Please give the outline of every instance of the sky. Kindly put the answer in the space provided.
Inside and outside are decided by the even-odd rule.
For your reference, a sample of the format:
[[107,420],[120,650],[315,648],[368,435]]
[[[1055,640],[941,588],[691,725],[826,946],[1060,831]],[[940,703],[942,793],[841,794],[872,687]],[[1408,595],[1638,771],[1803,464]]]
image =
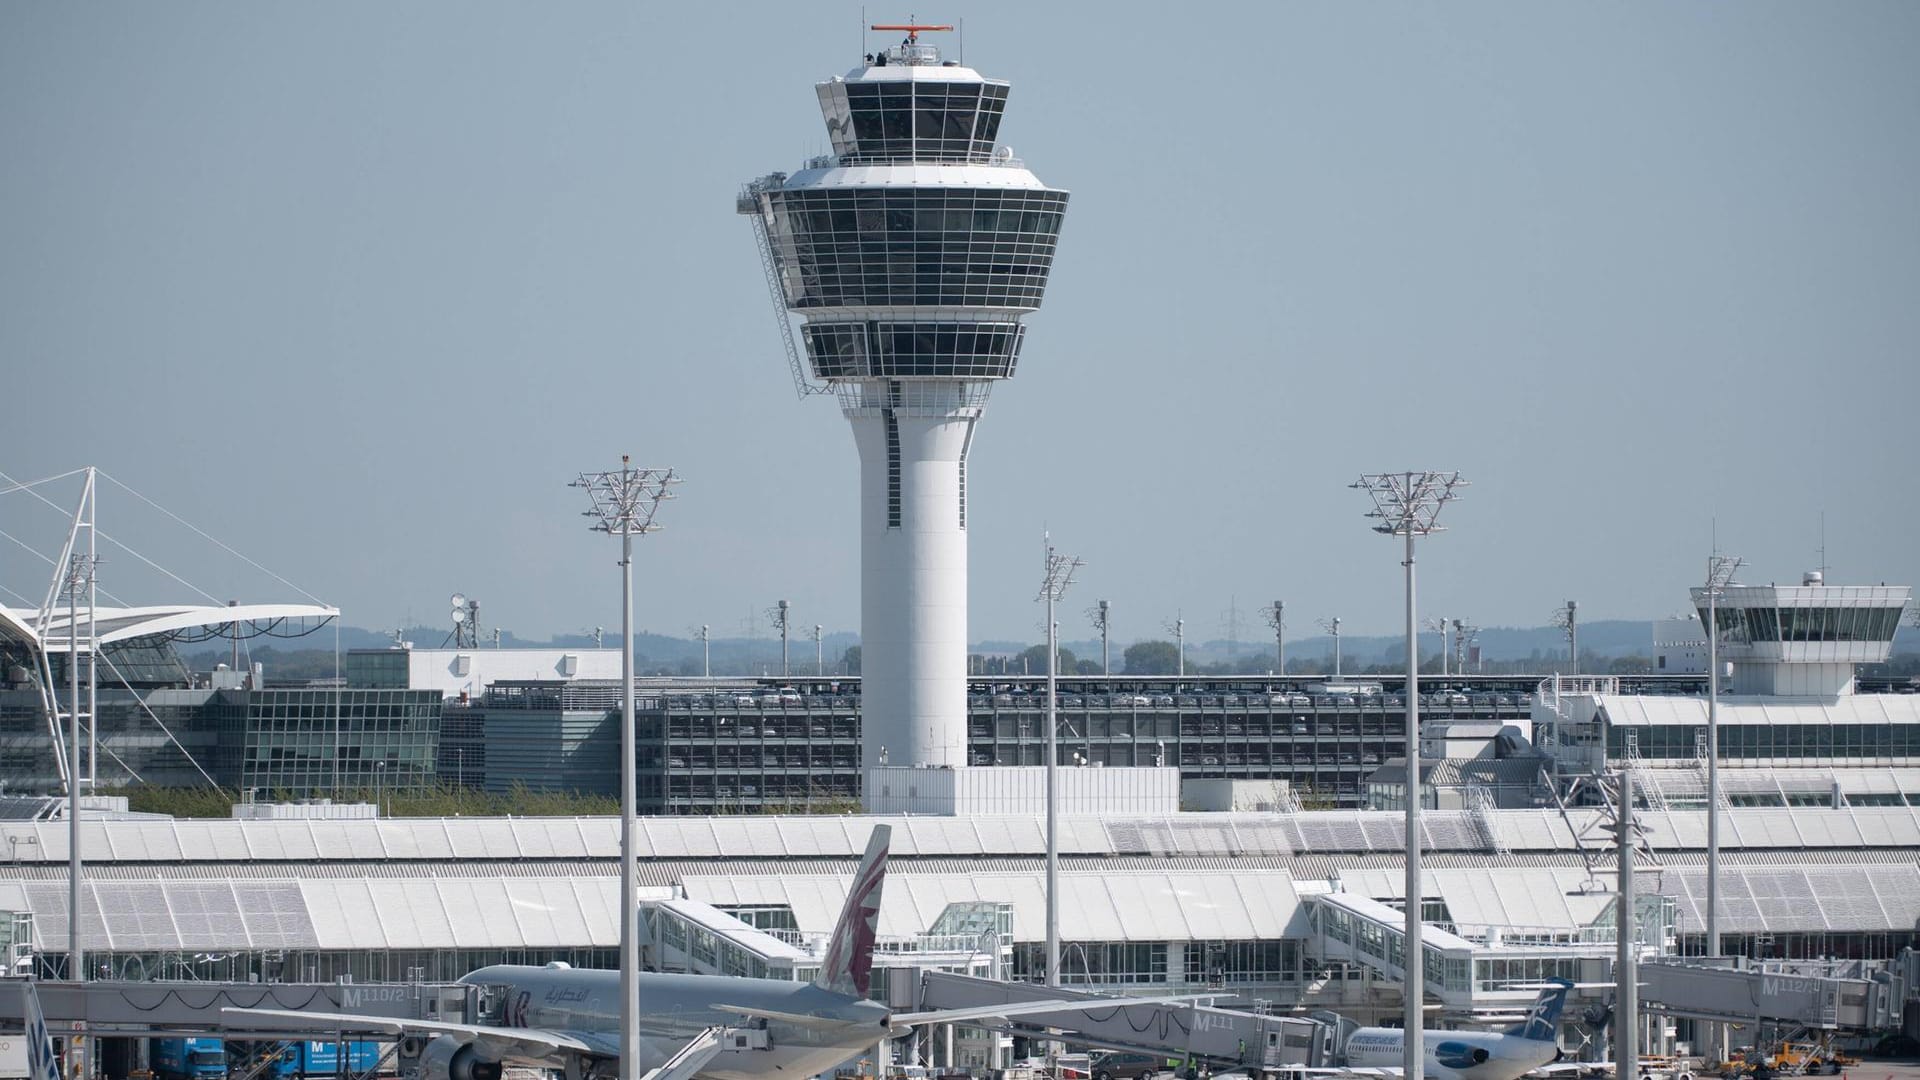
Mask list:
[[[1086,636],[1082,608],[1109,598],[1117,640],[1152,637],[1183,616],[1191,639],[1266,636],[1256,608],[1284,598],[1292,637],[1337,614],[1349,634],[1390,633],[1404,616],[1398,542],[1369,532],[1361,472],[1456,469],[1472,482],[1419,551],[1420,607],[1487,625],[1540,625],[1569,597],[1588,619],[1657,617],[1681,609],[1714,546],[1748,559],[1744,581],[1790,581],[1825,558],[1831,582],[1920,582],[1914,424],[1920,381],[1920,6],[1895,2],[1699,4],[963,4],[918,15],[963,24],[966,63],[1014,85],[1001,138],[1047,183],[1072,192],[1052,281],[1012,382],[996,389],[969,459],[972,638],[1039,640],[1043,531],[1085,563],[1062,612],[1063,636]],[[686,477],[636,556],[638,627],[735,635],[785,597],[799,625],[858,629],[857,455],[831,400],[795,398],[748,225],[732,211],[740,183],[828,149],[812,86],[859,61],[859,6],[819,4],[0,4],[0,359],[7,419],[0,470],[19,481],[99,466],[103,535],[102,584],[130,602],[318,597],[366,628],[442,622],[453,591],[481,599],[484,621],[530,639],[619,624],[617,542],[588,531],[573,476],[633,457]],[[42,552],[58,548],[61,516],[15,491],[0,496],[0,532]],[[48,568],[18,544],[0,544],[0,604],[42,595]],[[128,487],[284,579],[265,575],[125,491]],[[71,479],[34,489],[70,504]]]

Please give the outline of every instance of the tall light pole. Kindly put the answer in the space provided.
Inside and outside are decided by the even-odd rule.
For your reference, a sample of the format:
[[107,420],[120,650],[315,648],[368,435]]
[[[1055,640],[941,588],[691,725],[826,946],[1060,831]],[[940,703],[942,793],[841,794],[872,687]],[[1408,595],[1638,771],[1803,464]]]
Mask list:
[[1707,787],[1708,839],[1706,956],[1721,956],[1719,929],[1719,781],[1718,770],[1717,707],[1720,685],[1720,669],[1717,644],[1721,635],[1717,617],[1718,599],[1744,561],[1740,557],[1715,554],[1708,559],[1705,591],[1709,656],[1709,692],[1707,712]]
[[1614,824],[1617,831],[1617,868],[1616,931],[1617,943],[1615,982],[1614,1051],[1615,1073],[1620,1080],[1636,1075],[1639,1055],[1638,1047],[1637,950],[1636,934],[1635,865],[1636,826],[1633,819],[1633,787],[1631,770],[1621,769],[1618,775],[1616,816]]
[[1567,600],[1563,608],[1556,609],[1553,618],[1553,624],[1562,631],[1569,643],[1569,674],[1579,675],[1579,656],[1577,642],[1577,601]]
[[1108,677],[1112,675],[1110,656],[1110,605],[1108,600],[1102,599],[1097,601],[1095,606],[1088,611],[1088,615],[1101,634],[1103,675]]
[[1341,676],[1341,657],[1340,634],[1341,618],[1337,617],[1318,620],[1318,625],[1331,636],[1333,645],[1334,677],[1337,681]]
[[824,627],[820,624],[814,624],[812,635],[816,648],[816,677],[824,676],[822,636]]
[[788,677],[790,672],[789,659],[789,634],[791,611],[789,601],[783,599],[776,602],[776,606],[768,611],[768,615],[774,628],[779,632],[781,644],[781,669],[783,679]]
[[710,625],[702,623],[695,636],[703,643],[703,678],[711,679]]
[[1277,661],[1275,672],[1277,676],[1285,676],[1284,637],[1285,622],[1284,617],[1284,600],[1275,600],[1266,614],[1266,621],[1275,632]]
[[621,537],[623,704],[621,728],[621,855],[620,992],[621,997],[620,1046],[622,1072],[630,1076],[642,1075],[639,1035],[637,908],[637,868],[635,860],[636,738],[632,580],[632,537],[659,530],[654,521],[661,502],[671,497],[670,487],[680,481],[672,469],[632,468],[628,455],[622,455],[622,467],[617,471],[580,474],[570,486],[586,489],[590,502],[591,529]]
[[1060,956],[1058,893],[1057,791],[1057,697],[1058,629],[1054,614],[1055,603],[1062,599],[1082,561],[1056,552],[1048,535],[1045,541],[1044,579],[1040,598],[1045,601],[1048,638],[1045,751],[1047,853],[1046,858],[1046,900],[1045,907],[1047,963],[1046,986],[1060,986],[1059,970]]
[[1177,651],[1178,655],[1177,664],[1177,676],[1184,679],[1184,620],[1181,616],[1163,624],[1164,628],[1176,637]]
[[1376,520],[1375,532],[1404,537],[1406,605],[1405,620],[1407,667],[1405,694],[1405,737],[1406,793],[1405,802],[1406,894],[1405,942],[1403,951],[1404,1049],[1403,1069],[1406,1080],[1421,1080],[1424,1063],[1423,1028],[1424,980],[1419,769],[1420,761],[1418,718],[1418,627],[1416,612],[1415,538],[1443,530],[1437,524],[1438,513],[1464,483],[1457,472],[1410,472],[1364,475],[1352,486],[1371,495],[1375,508],[1367,515]]
[[[92,590],[94,556],[74,552],[70,557],[65,581],[69,612],[69,745],[66,771],[69,827],[69,978],[74,981],[88,981],[88,976],[81,936],[81,883],[82,877],[81,842],[81,699],[78,607],[81,595]],[[92,487],[92,469],[88,474],[88,488]]]

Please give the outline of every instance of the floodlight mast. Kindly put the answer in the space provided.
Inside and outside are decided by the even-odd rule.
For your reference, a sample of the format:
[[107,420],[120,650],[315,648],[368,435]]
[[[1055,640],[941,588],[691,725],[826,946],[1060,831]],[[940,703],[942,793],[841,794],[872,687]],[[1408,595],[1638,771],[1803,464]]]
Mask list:
[[1184,617],[1177,617],[1173,620],[1163,623],[1164,628],[1175,636],[1178,656],[1177,663],[1177,676],[1184,679],[1184,662],[1185,658],[1184,645]]
[[780,633],[781,645],[782,675],[783,679],[789,677],[790,672],[789,655],[789,637],[791,610],[789,600],[781,599],[768,613],[772,626]]
[[703,677],[708,679],[712,678],[711,665],[710,636],[710,625],[702,624],[697,631],[691,631],[696,638],[702,642],[703,648]]
[[1341,657],[1340,634],[1341,620],[1338,616],[1319,620],[1317,624],[1331,636],[1333,645],[1334,677],[1337,681],[1341,676]]
[[1103,675],[1110,677],[1112,673],[1110,653],[1110,604],[1108,600],[1102,599],[1097,601],[1095,606],[1088,611],[1088,616],[1101,634]]
[[569,486],[586,489],[591,508],[583,514],[593,520],[590,529],[621,537],[623,707],[621,729],[621,826],[620,1019],[620,1051],[623,1070],[634,1076],[640,1073],[638,975],[636,829],[636,751],[632,577],[632,539],[660,529],[654,521],[661,503],[673,497],[669,488],[681,481],[672,469],[633,468],[626,454],[618,471],[580,474]]
[[92,589],[94,557],[75,552],[69,558],[65,582],[68,604],[68,672],[70,686],[67,779],[69,839],[69,909],[73,916],[69,920],[69,978],[74,981],[88,981],[81,935],[80,903],[81,889],[81,720],[80,645],[78,631],[80,597]]
[[1569,643],[1569,674],[1579,675],[1579,657],[1577,641],[1577,601],[1568,600],[1563,608],[1556,609],[1553,616],[1553,624],[1561,630]]
[[1369,493],[1376,507],[1367,516],[1376,520],[1375,531],[1405,538],[1405,626],[1407,663],[1405,693],[1405,794],[1406,902],[1405,939],[1402,954],[1405,1039],[1403,1069],[1405,1080],[1422,1080],[1424,1061],[1423,1029],[1424,981],[1420,810],[1418,702],[1418,627],[1416,612],[1415,538],[1444,530],[1436,524],[1439,512],[1465,482],[1457,472],[1410,472],[1363,475],[1352,487]]
[[1268,625],[1275,631],[1277,660],[1275,672],[1276,676],[1285,676],[1284,637],[1285,621],[1283,600],[1275,600],[1265,614]]
[[1743,562],[1741,557],[1716,554],[1709,557],[1707,565],[1706,595],[1708,619],[1709,675],[1706,747],[1707,765],[1708,863],[1707,874],[1706,955],[1712,957],[1722,955],[1719,933],[1719,845],[1720,793],[1718,767],[1717,705],[1720,687],[1720,668],[1718,657],[1719,621],[1717,615],[1718,600]]
[[1082,562],[1079,558],[1060,554],[1054,548],[1048,534],[1045,538],[1044,579],[1040,597],[1046,604],[1048,654],[1047,675],[1045,749],[1046,811],[1046,881],[1045,926],[1047,955],[1046,986],[1060,986],[1059,970],[1060,950],[1058,897],[1057,776],[1057,699],[1058,627],[1054,615],[1055,604],[1063,598]]

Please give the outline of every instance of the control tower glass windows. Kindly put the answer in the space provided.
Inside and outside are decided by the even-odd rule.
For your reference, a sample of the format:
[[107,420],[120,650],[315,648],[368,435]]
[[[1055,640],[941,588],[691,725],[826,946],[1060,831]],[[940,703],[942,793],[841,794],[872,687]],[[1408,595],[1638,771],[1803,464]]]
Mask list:
[[835,152],[845,164],[908,161],[985,161],[990,160],[1009,89],[1006,83],[944,82],[921,80],[876,80],[821,84],[817,90]]
[[782,190],[769,195],[775,217],[770,237],[789,307],[796,309],[857,306],[1039,307],[1056,246],[1067,197],[1060,191],[919,188],[910,190],[822,189]]
[[869,322],[863,323],[808,323],[802,331],[816,377],[824,379],[922,377],[985,379],[1010,377],[1013,373],[1024,328],[1016,323],[938,323]]
[[[1781,642],[1890,642],[1895,634],[1902,609],[1898,607],[1838,606],[1834,607],[1728,607],[1718,607],[1716,614],[1723,641],[1739,643]],[[1707,620],[1707,609],[1703,606],[1699,610],[1703,626]]]

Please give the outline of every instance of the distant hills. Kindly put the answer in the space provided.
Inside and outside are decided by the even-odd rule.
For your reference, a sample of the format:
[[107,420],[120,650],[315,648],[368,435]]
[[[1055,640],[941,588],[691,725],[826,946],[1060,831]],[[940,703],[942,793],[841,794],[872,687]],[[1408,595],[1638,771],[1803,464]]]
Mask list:
[[[1477,641],[1486,664],[1535,664],[1549,671],[1566,653],[1566,640],[1559,628],[1547,627],[1492,627],[1479,630]],[[1584,668],[1601,671],[1597,663],[1652,654],[1651,621],[1600,620],[1578,628]],[[713,674],[773,675],[780,671],[780,643],[774,636],[714,637],[710,643]],[[329,628],[307,638],[252,643],[249,658],[269,661],[269,670],[285,676],[321,667],[331,670],[334,635]],[[641,672],[700,675],[704,664],[702,643],[696,638],[642,632],[635,641]],[[1272,638],[1260,635],[1235,642],[1222,639],[1187,642],[1189,670],[1228,664],[1239,670],[1266,670],[1272,659]],[[1344,669],[1357,672],[1376,664],[1400,667],[1405,642],[1396,635],[1343,635],[1340,642]],[[823,634],[820,652],[824,674],[838,674],[849,647],[859,645],[859,636],[849,630]],[[1288,637],[1287,660],[1331,662],[1332,638],[1323,635]],[[338,632],[340,650],[391,647],[393,634],[343,625]],[[592,648],[594,639],[584,634],[560,635],[545,641],[530,640],[502,631],[501,647]],[[793,638],[789,645],[789,669],[797,675],[814,673],[815,647],[810,636]],[[971,652],[991,656],[1014,656],[1040,643],[988,639],[972,644]],[[445,628],[420,626],[404,632],[404,638],[420,648],[449,647],[450,636]],[[1061,645],[1081,660],[1098,660],[1100,649],[1098,638],[1064,640]],[[1920,629],[1904,625],[1896,638],[1895,653],[1920,653]],[[187,661],[196,668],[209,667],[227,657],[223,649],[188,650]],[[1422,655],[1431,658],[1439,649],[1438,635],[1429,631],[1421,636]],[[1113,642],[1114,668],[1122,670],[1124,648],[1139,639]],[[493,648],[490,631],[483,627],[480,649]],[[618,633],[609,633],[604,638],[607,647],[618,647]]]

